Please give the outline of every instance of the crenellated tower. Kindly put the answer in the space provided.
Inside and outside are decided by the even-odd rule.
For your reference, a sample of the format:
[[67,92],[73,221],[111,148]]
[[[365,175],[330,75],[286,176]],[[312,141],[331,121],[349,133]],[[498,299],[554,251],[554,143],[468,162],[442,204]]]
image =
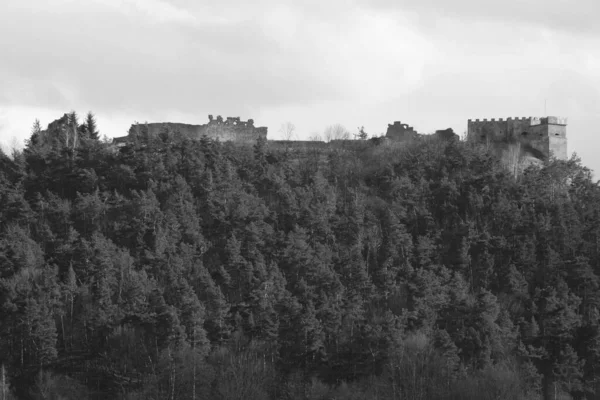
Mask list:
[[492,146],[502,148],[507,144],[520,143],[523,152],[541,160],[547,159],[551,154],[558,159],[567,159],[567,144],[566,131],[567,119],[553,116],[546,117],[533,117],[498,119],[468,120],[467,140],[486,143]]

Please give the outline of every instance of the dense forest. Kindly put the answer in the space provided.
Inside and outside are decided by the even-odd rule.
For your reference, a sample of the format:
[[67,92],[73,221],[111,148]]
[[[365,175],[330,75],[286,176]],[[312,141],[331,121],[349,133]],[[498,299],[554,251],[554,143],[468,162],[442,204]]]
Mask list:
[[153,138],[137,137],[120,149],[99,137],[93,114],[80,123],[73,113],[67,123],[44,130],[36,123],[24,150],[0,155],[0,400],[16,399],[366,399],[600,399],[600,186],[576,157],[566,161],[552,160],[514,175],[487,149],[466,142],[424,136],[403,144],[363,139],[363,145],[315,151],[272,147],[263,139],[250,146],[182,138],[174,131]]

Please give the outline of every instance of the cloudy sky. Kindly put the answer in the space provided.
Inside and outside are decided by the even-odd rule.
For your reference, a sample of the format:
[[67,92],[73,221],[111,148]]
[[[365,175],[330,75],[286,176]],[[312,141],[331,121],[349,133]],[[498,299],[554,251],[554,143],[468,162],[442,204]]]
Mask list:
[[269,126],[269,137],[276,138],[281,123],[293,121],[299,137],[306,138],[332,124],[341,123],[352,131],[363,125],[370,134],[384,133],[388,123],[400,119],[423,133],[449,127],[462,134],[466,129],[467,119],[555,115],[568,117],[569,154],[576,152],[588,166],[600,172],[600,157],[595,154],[600,142],[595,126],[600,123],[600,26],[596,21],[600,6],[596,0],[507,0],[503,1],[447,0],[298,0],[210,1],[186,0],[1,0],[0,11],[0,141],[6,146],[26,138],[36,117],[45,125],[71,110],[96,113],[102,135],[123,136],[133,121],[206,123],[208,114],[254,118],[256,125]]

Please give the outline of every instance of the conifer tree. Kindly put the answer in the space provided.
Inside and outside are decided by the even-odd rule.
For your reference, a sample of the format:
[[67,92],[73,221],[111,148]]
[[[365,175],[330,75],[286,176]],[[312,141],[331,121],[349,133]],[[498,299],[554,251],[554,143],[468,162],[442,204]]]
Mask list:
[[97,126],[95,115],[91,112],[91,111],[87,113],[84,125],[85,125],[85,131],[87,135],[88,138],[94,140],[99,140],[100,136]]

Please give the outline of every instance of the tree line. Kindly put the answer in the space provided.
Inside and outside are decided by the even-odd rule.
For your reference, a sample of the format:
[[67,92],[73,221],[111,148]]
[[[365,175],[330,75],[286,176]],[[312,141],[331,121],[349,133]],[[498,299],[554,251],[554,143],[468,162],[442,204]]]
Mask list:
[[168,130],[156,137],[134,136],[125,147],[116,148],[101,139],[92,113],[81,124],[74,112],[44,131],[37,123],[24,149],[0,158],[0,399],[340,399],[513,399],[598,398],[600,343],[598,274],[600,270],[600,190],[590,171],[575,156],[567,161],[553,160],[516,176],[486,149],[464,141],[425,137],[399,144],[370,140],[366,147],[308,152],[271,148],[262,138],[249,147],[207,139],[192,141]]

